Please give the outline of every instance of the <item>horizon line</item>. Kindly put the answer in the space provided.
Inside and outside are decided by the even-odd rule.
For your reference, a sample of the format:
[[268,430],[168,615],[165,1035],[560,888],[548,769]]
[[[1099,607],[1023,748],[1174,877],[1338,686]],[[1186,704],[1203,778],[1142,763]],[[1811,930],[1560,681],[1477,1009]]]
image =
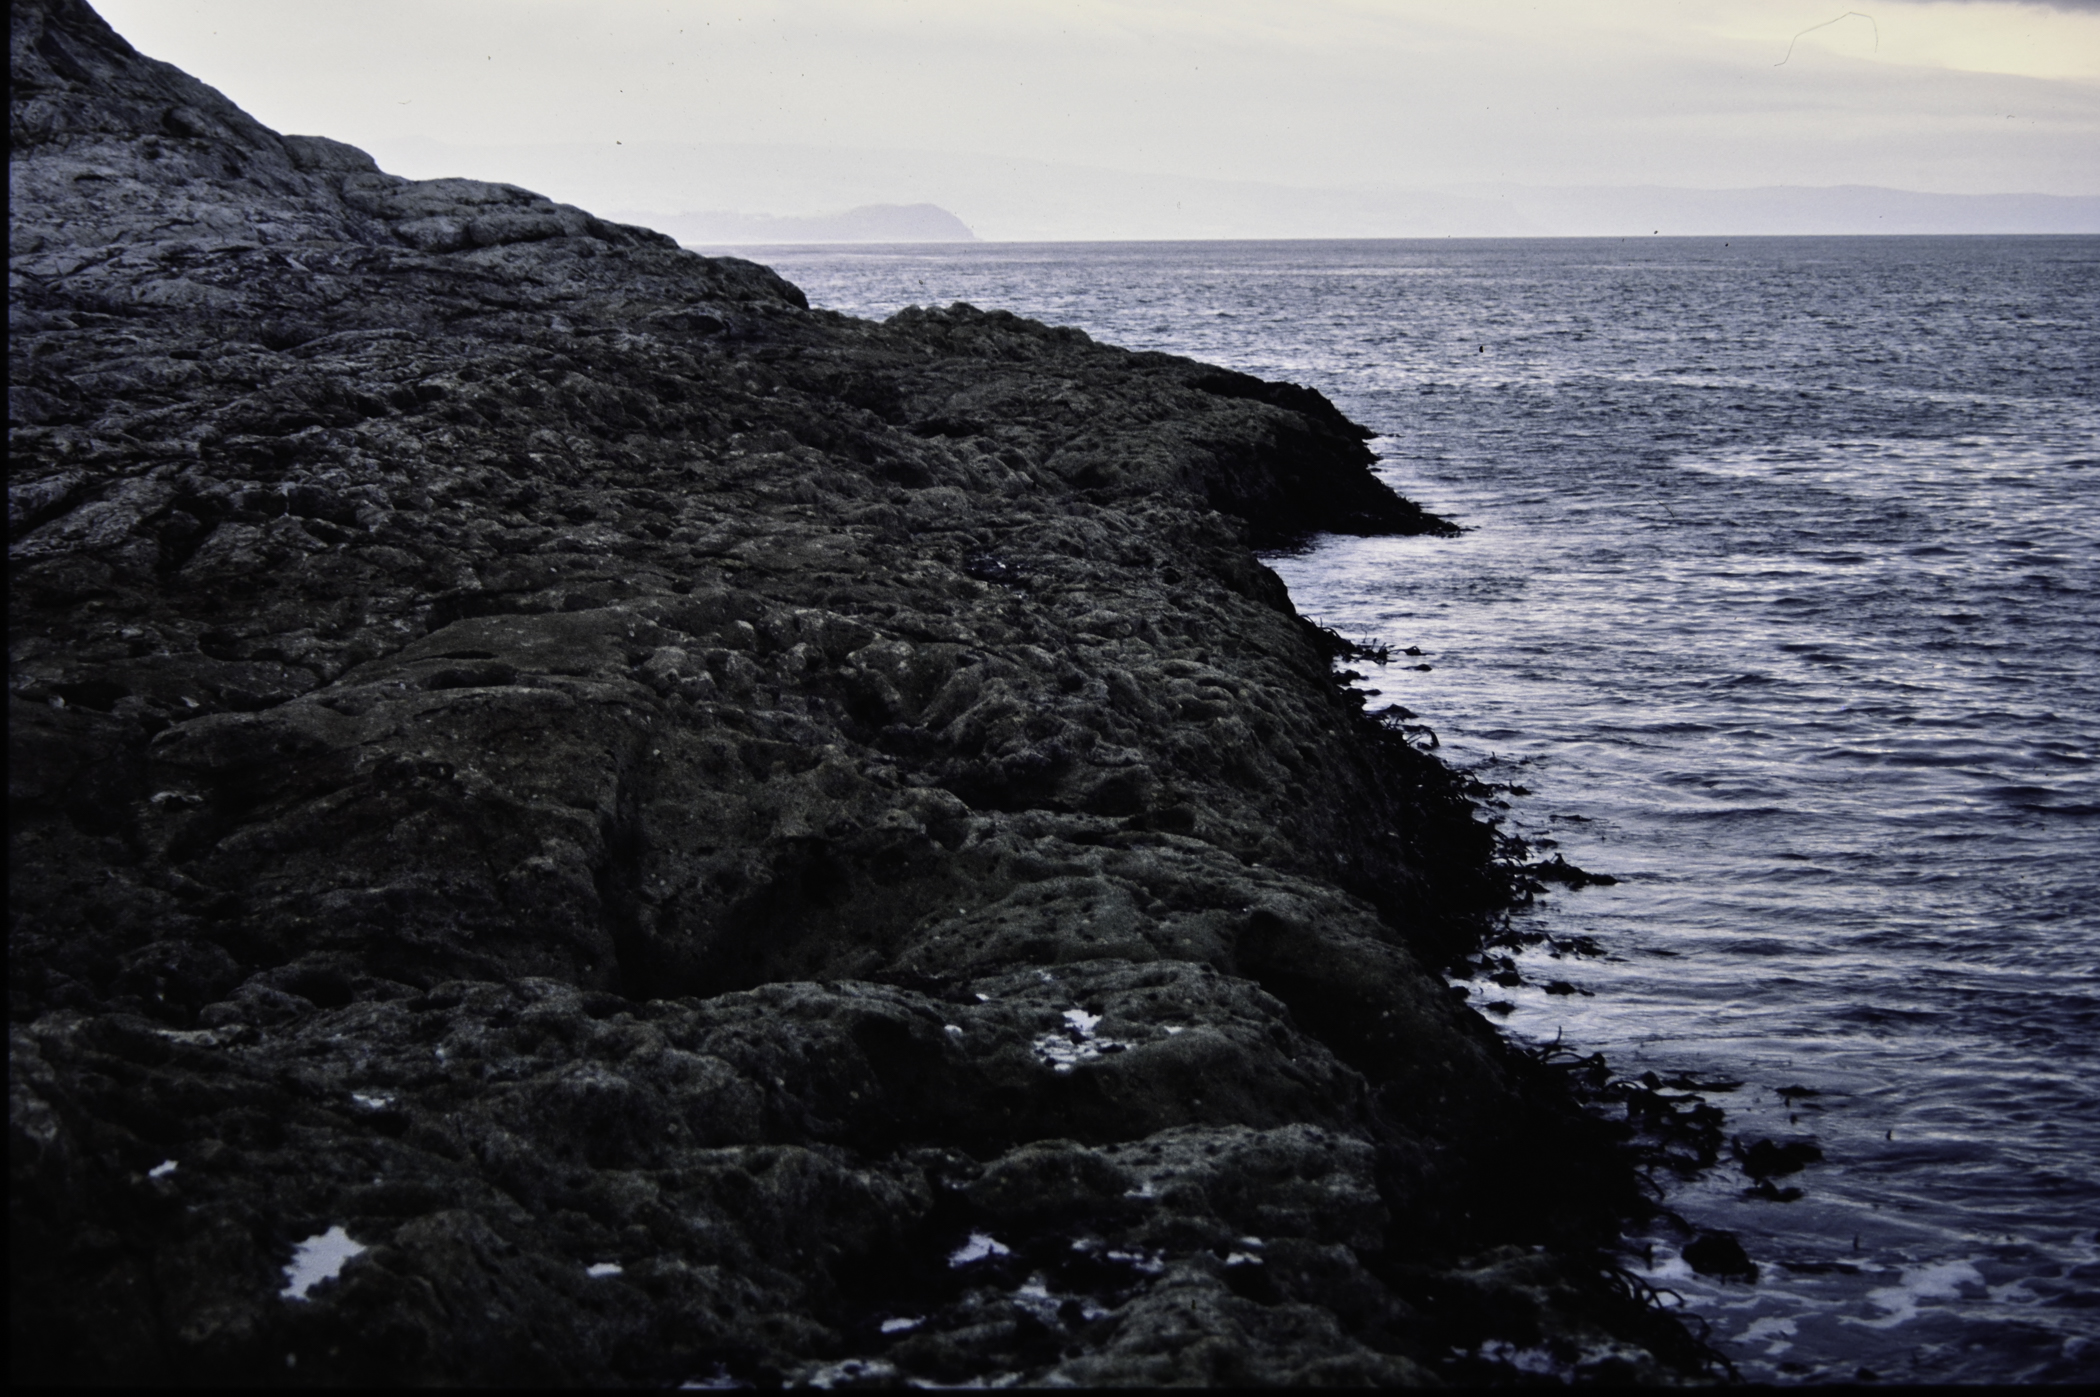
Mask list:
[[1321,237],[1295,236],[1207,238],[1056,238],[1044,239],[979,237],[968,240],[861,240],[750,242],[724,241],[680,242],[680,247],[694,251],[718,247],[759,248],[968,248],[992,245],[1015,246],[1161,244],[1396,242],[1520,242],[1543,241],[1761,240],[1856,238],[1954,239],[1959,238],[2100,238],[2100,229],[2090,231],[1960,232],[1880,232],[1721,233],[1581,234],[1535,233],[1531,234],[1357,235]]

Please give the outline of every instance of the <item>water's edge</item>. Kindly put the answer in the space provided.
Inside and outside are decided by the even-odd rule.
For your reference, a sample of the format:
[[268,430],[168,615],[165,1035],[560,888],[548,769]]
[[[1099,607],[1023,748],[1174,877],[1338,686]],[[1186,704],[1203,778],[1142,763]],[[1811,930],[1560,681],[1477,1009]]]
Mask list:
[[2094,1372],[2100,1014],[2091,987],[2100,897],[2088,859],[2100,727],[2091,642],[2099,410],[2100,239],[1766,239],[1734,242],[1246,245],[797,252],[774,260],[821,304],[879,316],[899,298],[1004,304],[1120,343],[1162,348],[1317,386],[1374,429],[1391,484],[1470,530],[1458,540],[1327,540],[1274,560],[1301,610],[1340,630],[1425,654],[1352,667],[1491,786],[1509,828],[1544,854],[1621,877],[1616,886],[1551,890],[1523,925],[1548,940],[1511,956],[1517,983],[1463,982],[1517,1042],[1603,1050],[1618,1073],[1743,1084],[1699,1093],[1729,1113],[1719,1167],[1669,1189],[1669,1204],[1706,1228],[1736,1232],[1762,1270],[1756,1284],[1694,1275],[1675,1235],[1657,1234],[1647,1278],[1682,1292],[1749,1376],[1770,1380],[2057,1381]]

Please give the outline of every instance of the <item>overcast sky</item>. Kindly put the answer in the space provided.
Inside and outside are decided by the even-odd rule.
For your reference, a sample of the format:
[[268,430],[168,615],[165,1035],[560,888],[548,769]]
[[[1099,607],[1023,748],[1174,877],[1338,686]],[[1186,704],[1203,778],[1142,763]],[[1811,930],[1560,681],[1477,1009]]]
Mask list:
[[1326,186],[1465,183],[1743,185],[1863,183],[1937,192],[2100,194],[2100,3],[1866,3],[1858,13],[1822,0],[1597,0],[1542,4],[1471,0],[781,0],[770,4],[697,0],[100,0],[99,10],[140,49],[198,74],[275,128],[347,139],[386,157],[417,139],[457,145],[748,143],[998,156],[1185,177]]

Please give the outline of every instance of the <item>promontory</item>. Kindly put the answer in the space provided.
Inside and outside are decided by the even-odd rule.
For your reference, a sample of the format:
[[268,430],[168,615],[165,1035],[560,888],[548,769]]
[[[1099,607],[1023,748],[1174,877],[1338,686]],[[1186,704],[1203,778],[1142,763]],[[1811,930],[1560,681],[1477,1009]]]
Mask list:
[[1517,884],[1460,778],[1369,715],[1257,550],[1324,532],[1448,530],[1375,479],[1363,433],[1319,394],[961,304],[869,322],[814,309],[782,278],[500,183],[394,178],[348,144],[269,131],[211,88],[134,50],[79,0],[11,5],[9,604],[10,1371],[17,1381],[374,1384],[1400,1384],[1574,1376],[1667,1381],[1698,1372],[1697,1348],[1621,1284],[1604,1253],[1640,1191],[1612,1136],[1456,998],[1435,972],[1493,927]]

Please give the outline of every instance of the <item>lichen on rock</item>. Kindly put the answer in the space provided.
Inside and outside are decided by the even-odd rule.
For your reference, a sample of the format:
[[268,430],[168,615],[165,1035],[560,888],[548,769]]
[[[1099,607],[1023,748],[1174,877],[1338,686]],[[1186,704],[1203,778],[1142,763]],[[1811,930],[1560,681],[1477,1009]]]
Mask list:
[[27,1381],[1377,1383],[1427,1380],[1488,1341],[1615,1353],[1613,1373],[1666,1377],[1688,1361],[1674,1330],[1601,1286],[1591,1253],[1636,1193],[1606,1134],[1561,1101],[1431,974],[1504,907],[1512,884],[1451,773],[1367,719],[1254,547],[1316,531],[1448,530],[1375,481],[1360,432],[1317,394],[959,304],[866,323],[814,309],[778,276],[497,183],[399,180],[339,141],[272,133],[195,79],[139,55],[77,0],[12,6],[9,542],[11,1372]]

